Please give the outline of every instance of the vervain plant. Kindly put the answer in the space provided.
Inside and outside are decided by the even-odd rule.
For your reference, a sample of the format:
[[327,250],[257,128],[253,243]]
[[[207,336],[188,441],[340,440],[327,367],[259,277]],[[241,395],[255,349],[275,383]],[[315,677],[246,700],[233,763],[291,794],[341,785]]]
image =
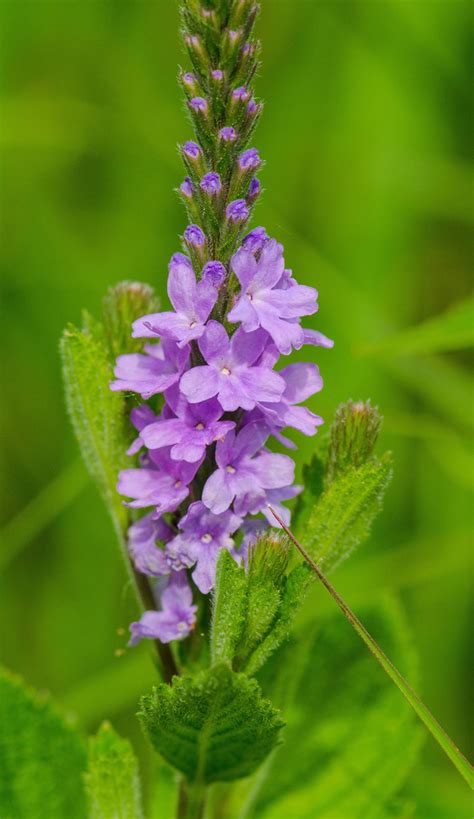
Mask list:
[[[160,311],[149,286],[123,282],[106,295],[101,322],[85,315],[83,328],[67,327],[61,343],[68,407],[85,461],[109,508],[141,611],[131,628],[131,647],[143,639],[153,641],[161,682],[141,700],[138,717],[154,748],[179,775],[174,811],[177,817],[274,817],[359,817],[406,816],[407,805],[393,802],[415,757],[419,737],[411,714],[370,669],[357,677],[360,660],[342,622],[314,623],[313,596],[302,606],[317,575],[364,641],[463,775],[470,780],[471,767],[325,577],[365,539],[380,508],[392,471],[390,455],[373,455],[382,419],[370,402],[344,403],[298,486],[293,459],[270,448],[294,449],[287,428],[313,437],[323,420],[303,405],[323,384],[315,361],[284,364],[292,350],[330,348],[333,342],[301,321],[317,311],[317,290],[299,284],[285,264],[282,246],[261,227],[248,228],[261,188],[257,174],[263,162],[251,142],[262,108],[253,91],[260,47],[253,34],[258,8],[254,0],[185,0],[181,7],[183,39],[192,69],[179,72],[194,137],[179,147],[187,175],[178,190],[190,222],[183,232],[183,249],[169,263],[168,294],[173,310]],[[44,705],[6,674],[1,682],[12,712],[24,716],[13,732],[40,749],[45,773],[26,794],[22,772],[29,760],[8,737],[0,738],[7,776],[0,784],[0,803],[8,817],[139,817],[143,815],[138,769],[131,747],[106,724],[90,744],[87,764],[81,743],[49,705]],[[398,606],[392,599],[366,613],[402,665],[412,671],[412,654]],[[153,803],[161,806],[154,815],[165,818],[166,783],[158,781]],[[334,660],[349,676],[336,679],[327,671]],[[286,502],[297,497],[291,530]],[[304,556],[300,563],[292,541]],[[54,759],[62,751],[61,769]]]

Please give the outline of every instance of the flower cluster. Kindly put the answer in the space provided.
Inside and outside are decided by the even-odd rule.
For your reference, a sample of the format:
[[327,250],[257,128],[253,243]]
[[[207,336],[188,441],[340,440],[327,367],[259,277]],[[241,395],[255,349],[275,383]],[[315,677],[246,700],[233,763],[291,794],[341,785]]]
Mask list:
[[[249,84],[255,69],[256,45],[249,39],[252,5],[240,2],[233,4],[234,13],[244,17],[242,27],[216,26],[217,49],[209,56],[200,21],[186,16],[185,41],[194,69],[181,77],[197,139],[181,146],[187,175],[179,190],[191,220],[182,237],[186,254],[176,253],[169,263],[168,294],[173,310],[146,315],[133,322],[132,336],[145,339],[143,352],[118,357],[111,389],[132,391],[148,402],[133,410],[130,418],[138,434],[128,453],[139,454],[139,466],[121,471],[118,488],[130,508],[151,510],[129,527],[129,550],[136,569],[154,580],[160,611],[146,611],[139,622],[132,624],[132,645],[144,636],[166,642],[185,638],[195,626],[197,609],[188,576],[204,596],[213,589],[218,553],[225,548],[239,561],[258,532],[277,523],[268,509],[270,503],[288,523],[289,511],[281,504],[302,490],[294,484],[294,460],[268,448],[272,436],[287,448],[295,446],[282,432],[291,427],[311,437],[323,420],[301,404],[323,387],[319,369],[315,363],[294,363],[279,368],[280,358],[306,345],[331,347],[333,343],[320,333],[302,327],[301,318],[317,312],[317,291],[299,284],[284,264],[283,247],[260,227],[244,235],[245,227],[261,188],[255,173],[263,165],[256,148],[245,148],[261,108],[252,96]],[[216,54],[221,54],[223,67],[216,63]]]

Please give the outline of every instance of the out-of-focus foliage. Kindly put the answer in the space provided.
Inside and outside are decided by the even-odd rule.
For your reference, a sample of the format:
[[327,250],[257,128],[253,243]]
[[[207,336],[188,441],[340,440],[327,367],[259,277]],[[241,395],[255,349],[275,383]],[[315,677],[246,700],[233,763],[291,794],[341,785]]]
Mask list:
[[0,756],[2,763],[0,767],[0,815],[6,819],[65,819],[85,819],[87,814],[83,783],[83,776],[86,760],[85,749],[78,734],[56,710],[47,698],[37,696],[27,689],[20,679],[1,669],[0,674]]
[[[334,350],[316,352],[326,385],[311,407],[329,419],[340,401],[370,397],[385,415],[383,447],[394,452],[394,478],[369,542],[334,574],[334,583],[353,607],[371,604],[382,589],[399,591],[420,653],[422,695],[461,748],[469,753],[467,706],[469,554],[472,500],[471,389],[467,374],[469,336],[449,311],[469,298],[471,253],[470,103],[469,2],[428,3],[424,0],[347,0],[343,3],[289,0],[264,0],[259,29],[264,48],[259,90],[267,103],[255,140],[267,164],[262,176],[266,190],[257,219],[285,244],[287,261],[304,283],[318,286],[321,312],[310,322],[336,340]],[[186,223],[172,192],[183,176],[175,143],[190,136],[175,80],[179,60],[177,7],[173,0],[150,3],[39,3],[5,0],[0,10],[2,28],[1,77],[2,361],[3,536],[1,550],[0,611],[2,660],[76,712],[83,727],[94,731],[105,716],[112,718],[120,733],[131,737],[143,763],[146,800],[154,799],[152,782],[155,770],[134,717],[138,696],[157,681],[145,647],[115,658],[127,639],[117,633],[137,612],[102,503],[77,460],[77,449],[64,408],[56,341],[67,322],[79,323],[82,307],[99,316],[101,299],[111,285],[127,278],[150,282],[165,303],[166,264]],[[429,739],[400,799],[417,803],[417,819],[465,819],[471,812],[464,784]],[[312,459],[317,440],[297,452],[298,466]],[[315,591],[312,597],[315,617],[332,604]]]
[[118,736],[109,723],[104,722],[97,734],[89,740],[88,765],[85,782],[89,803],[89,819],[144,819],[141,803],[141,790],[137,760],[128,741]]

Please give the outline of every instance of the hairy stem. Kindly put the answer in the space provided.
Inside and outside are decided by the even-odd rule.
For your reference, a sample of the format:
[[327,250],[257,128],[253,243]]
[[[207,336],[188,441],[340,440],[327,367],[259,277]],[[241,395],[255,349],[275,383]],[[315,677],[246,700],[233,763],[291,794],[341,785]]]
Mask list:
[[192,784],[183,779],[180,784],[178,800],[177,813],[176,815],[177,819],[203,819],[207,794],[205,786],[198,784]]

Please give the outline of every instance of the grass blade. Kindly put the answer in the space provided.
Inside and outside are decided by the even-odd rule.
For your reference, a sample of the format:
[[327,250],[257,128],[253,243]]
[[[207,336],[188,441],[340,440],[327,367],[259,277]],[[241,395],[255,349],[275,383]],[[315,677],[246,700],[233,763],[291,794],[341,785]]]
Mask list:
[[361,622],[344,601],[303,547],[273,509],[269,506],[270,511],[335,601],[343,613],[387,674],[397,686],[407,701],[457,769],[472,788],[474,787],[474,772],[473,767],[447,734],[430,711],[380,648]]

